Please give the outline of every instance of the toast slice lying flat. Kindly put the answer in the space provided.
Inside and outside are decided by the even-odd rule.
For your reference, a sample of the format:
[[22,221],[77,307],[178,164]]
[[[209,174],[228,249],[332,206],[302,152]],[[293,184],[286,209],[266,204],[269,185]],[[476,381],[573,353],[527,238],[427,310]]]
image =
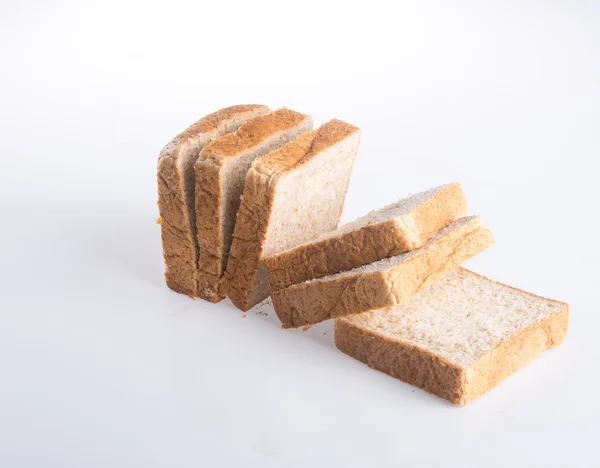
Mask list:
[[223,298],[218,288],[219,281],[224,272],[231,244],[235,221],[245,183],[246,175],[255,159],[276,149],[293,140],[300,134],[312,129],[312,117],[287,109],[283,108],[245,123],[235,132],[216,139],[203,149],[195,165],[196,173],[196,211],[198,242],[200,247],[199,266],[199,297],[216,303]]
[[365,312],[371,310],[396,305],[405,301],[439,279],[465,261],[479,253],[494,242],[491,232],[485,227],[479,217],[473,216],[458,219],[437,233],[421,248],[382,260],[351,270],[298,284],[282,290],[272,292],[273,306],[284,328],[295,327],[317,323],[328,319]]
[[157,174],[158,188],[159,224],[160,224],[164,258],[166,266],[165,277],[168,287],[175,291],[193,297],[197,297],[198,265],[199,252],[196,231],[195,198],[195,176],[194,165],[202,149],[214,139],[238,129],[244,122],[270,111],[266,105],[238,105],[219,110],[201,119],[179,134],[161,150],[158,160]]
[[567,304],[544,298],[501,284],[464,269],[459,268],[403,304],[336,320],[335,331],[335,344],[341,351],[374,368],[458,405],[463,405],[492,389],[500,382],[549,348],[557,346],[562,342],[567,330],[569,310]]
[[311,241],[263,259],[268,272],[270,288],[275,291],[312,279],[351,269],[421,247],[434,234],[449,224],[467,211],[467,205],[459,183],[455,183],[437,187],[410,197],[371,213]]
[[287,249],[336,228],[340,217],[355,157],[359,144],[360,132],[358,128],[338,120],[332,120],[318,129],[304,134],[281,148],[255,160],[247,176],[241,204],[237,216],[231,249],[228,259],[226,271],[221,283],[221,294],[228,296],[235,306],[244,311],[266,298],[269,294],[266,270],[260,263],[262,256]]

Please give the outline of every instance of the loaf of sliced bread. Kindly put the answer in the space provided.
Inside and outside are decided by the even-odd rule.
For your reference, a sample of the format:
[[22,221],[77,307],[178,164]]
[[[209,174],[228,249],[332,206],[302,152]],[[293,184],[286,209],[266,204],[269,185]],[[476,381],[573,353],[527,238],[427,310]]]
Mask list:
[[235,306],[244,311],[266,298],[269,294],[266,270],[261,264],[262,257],[290,248],[336,228],[340,217],[355,157],[359,144],[360,132],[358,128],[338,120],[332,120],[316,130],[305,133],[283,147],[255,160],[247,176],[241,204],[237,217],[225,274],[222,279],[220,293],[230,298]]
[[333,231],[293,248],[265,258],[264,264],[268,271],[269,283],[273,292],[308,280],[355,268],[378,260],[421,247],[434,234],[449,224],[467,211],[467,205],[459,183],[455,183],[437,187],[402,200],[366,215]]
[[195,191],[195,175],[194,166],[201,150],[214,139],[238,129],[244,122],[270,111],[268,107],[261,105],[238,105],[219,110],[199,120],[174,138],[160,151],[157,170],[159,217],[158,221],[161,226],[163,253],[166,266],[165,277],[168,287],[174,291],[196,297],[198,288],[198,265],[199,251],[196,230]]
[[200,247],[199,266],[199,297],[216,303],[222,299],[218,286],[220,279],[224,272],[231,244],[235,221],[245,183],[246,175],[255,159],[272,151],[295,139],[298,135],[312,129],[312,120],[310,116],[284,108],[248,121],[235,132],[223,136],[215,140],[203,149],[195,165],[196,173],[196,211],[198,242]]
[[567,330],[569,309],[567,304],[544,298],[501,284],[459,267],[405,303],[388,308],[336,320],[335,329],[335,344],[341,351],[374,368],[458,405],[463,405],[492,389],[500,382],[549,348],[557,346],[562,342]]
[[439,279],[465,261],[479,253],[494,242],[491,232],[484,225],[477,215],[458,219],[437,233],[421,248],[365,265],[355,269],[315,279],[272,292],[273,306],[284,328],[297,327],[316,323],[333,318],[360,313],[375,309],[396,305],[405,301]]

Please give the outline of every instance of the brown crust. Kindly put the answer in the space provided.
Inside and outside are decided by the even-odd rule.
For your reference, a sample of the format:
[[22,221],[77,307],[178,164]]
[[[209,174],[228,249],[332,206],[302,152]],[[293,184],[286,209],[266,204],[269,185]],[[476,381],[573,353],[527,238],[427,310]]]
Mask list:
[[245,151],[258,145],[274,134],[297,127],[308,117],[306,115],[286,108],[282,108],[268,114],[258,117],[247,122],[236,131],[223,136],[213,141],[204,148],[200,156],[204,160],[210,160],[219,165],[228,159],[236,156]]
[[[464,405],[495,387],[500,382],[549,348],[557,346],[562,342],[567,332],[569,311],[568,305],[558,301],[552,301],[562,306],[557,312],[533,324],[517,333],[480,357],[477,361],[467,368],[460,367],[433,353],[414,345],[380,335],[343,318],[335,321],[335,345],[344,353],[376,369],[458,405]],[[498,283],[511,289],[530,295],[534,295],[518,289]],[[473,274],[488,281],[494,281],[479,275]]]
[[425,244],[433,234],[448,225],[467,210],[467,205],[459,183],[453,183],[445,187],[406,216],[376,224],[365,225],[352,231],[303,245],[263,259],[264,264],[268,271],[271,290],[276,291],[305,281],[348,270],[417,248]]
[[420,348],[385,337],[347,321],[341,320],[336,320],[334,334],[335,345],[342,352],[373,368],[451,402],[458,403],[463,396],[462,382],[463,378],[463,370],[440,357]]
[[237,215],[232,245],[228,259],[226,271],[221,281],[220,288],[221,294],[226,295],[239,310],[246,311],[254,305],[250,303],[258,269],[260,255],[266,234],[273,197],[273,191],[269,188],[272,182],[271,178],[251,169],[248,174],[241,205]]
[[465,391],[462,399],[456,403],[463,405],[482,395],[499,384],[503,380],[521,368],[548,349],[560,345],[565,337],[568,328],[569,308],[567,304],[562,303],[562,307],[559,311],[544,319],[528,327],[483,355],[473,366],[469,367],[465,373]]
[[272,292],[273,306],[284,328],[297,327],[320,322],[327,319],[356,314],[379,308],[395,305],[408,299],[439,279],[465,261],[479,253],[494,242],[491,232],[481,224],[481,220],[477,217],[460,218],[449,226],[445,234],[434,237],[424,246],[399,264],[388,269],[340,276],[332,279],[327,277],[295,285],[288,288]]
[[248,104],[246,105],[236,105],[221,109],[213,113],[207,115],[191,125],[185,130],[172,139],[170,143],[164,147],[159,156],[159,158],[167,156],[177,160],[179,153],[178,148],[183,144],[187,144],[190,138],[197,138],[210,133],[218,133],[225,122],[245,113],[252,113],[258,110],[268,111],[268,107],[263,105]]
[[224,298],[219,292],[218,284],[221,274],[221,246],[223,242],[223,232],[219,229],[212,229],[212,222],[217,226],[221,225],[220,193],[221,189],[221,167],[210,160],[198,160],[195,165],[196,173],[196,218],[198,242],[200,249],[200,253],[197,264],[199,268],[198,279],[198,296],[210,302],[218,302]]
[[232,246],[225,273],[221,282],[221,293],[229,298],[235,306],[245,311],[267,297],[254,294],[259,266],[274,199],[275,189],[281,175],[289,173],[307,163],[323,151],[359,131],[356,127],[335,119],[323,125],[319,129],[302,134],[294,141],[256,160],[247,177],[241,206],[238,212]]
[[168,287],[177,292],[193,297],[197,297],[197,281],[198,271],[197,264],[198,248],[188,215],[183,188],[183,178],[177,161],[182,153],[192,144],[198,144],[204,140],[207,142],[221,134],[229,121],[235,118],[239,118],[245,114],[252,115],[258,111],[266,112],[268,107],[260,105],[236,105],[215,112],[204,117],[179,134],[161,150],[158,161],[157,172],[159,219],[165,264],[165,279]]
[[258,159],[255,163],[254,167],[256,171],[266,175],[271,175],[282,174],[306,164],[323,151],[360,130],[357,127],[337,119],[333,119],[308,134],[301,142],[299,136],[297,140],[299,144],[295,146],[293,142]]
[[196,295],[196,269],[195,265],[196,251],[192,234],[189,227],[180,178],[177,168],[177,164],[174,158],[167,156],[159,158],[157,177],[159,198],[158,203],[160,215],[158,221],[161,227],[161,235],[165,265],[165,278],[167,286],[174,291],[192,297]]
[[[222,209],[223,161],[229,160],[258,145],[274,135],[297,127],[309,117],[289,109],[283,108],[251,120],[242,125],[237,131],[218,138],[205,147],[195,165],[196,173],[196,205],[198,242],[200,246],[199,267],[199,297],[216,303],[224,297],[218,285],[227,264],[223,255],[224,235],[222,228]],[[237,206],[227,208],[238,211]]]

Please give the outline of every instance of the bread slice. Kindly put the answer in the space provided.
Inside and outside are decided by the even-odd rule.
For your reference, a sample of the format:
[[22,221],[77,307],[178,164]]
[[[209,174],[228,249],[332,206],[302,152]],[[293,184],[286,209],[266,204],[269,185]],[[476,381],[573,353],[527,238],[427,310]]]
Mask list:
[[157,170],[159,218],[163,248],[163,253],[166,266],[165,277],[168,287],[173,290],[193,297],[197,297],[198,263],[198,246],[196,232],[195,193],[195,178],[194,165],[202,149],[213,140],[227,133],[237,130],[244,122],[270,111],[266,105],[237,105],[222,109],[199,120],[174,138],[160,151]]
[[537,296],[496,282],[459,267],[438,282],[403,304],[336,320],[335,329],[335,345],[343,352],[375,369],[379,370],[457,405],[463,405],[494,388],[497,384],[549,348],[557,346],[563,341],[567,330],[569,310],[567,304]]
[[371,310],[396,305],[405,301],[439,279],[465,261],[479,253],[494,242],[492,235],[477,215],[458,219],[437,233],[421,248],[388,258],[351,270],[298,284],[282,290],[272,292],[273,306],[284,328],[296,327],[317,323],[328,319],[365,312]]
[[199,264],[199,297],[216,303],[223,298],[218,289],[219,281],[224,271],[231,244],[235,221],[245,183],[246,175],[255,159],[276,149],[293,140],[300,134],[312,129],[312,117],[284,108],[246,122],[235,132],[218,138],[204,148],[195,164],[196,174],[196,216],[200,249]]
[[360,137],[360,129],[339,120],[332,120],[318,129],[301,135],[293,142],[255,160],[247,176],[241,205],[237,215],[233,239],[226,270],[221,282],[221,293],[229,297],[235,306],[244,311],[266,298],[269,294],[266,270],[260,263],[262,256],[272,254],[299,244],[337,227],[341,213]]
[[414,195],[366,215],[333,231],[322,235],[311,241],[263,259],[268,272],[270,287],[274,291],[315,278],[355,268],[394,255],[421,247],[430,237],[467,211],[467,205],[459,183],[455,183],[437,187]]

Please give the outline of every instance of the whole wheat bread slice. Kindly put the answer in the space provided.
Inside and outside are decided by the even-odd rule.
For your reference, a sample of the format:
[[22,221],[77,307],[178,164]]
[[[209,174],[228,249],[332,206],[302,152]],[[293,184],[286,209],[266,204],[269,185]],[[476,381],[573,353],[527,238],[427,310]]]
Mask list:
[[459,268],[403,304],[354,316],[337,319],[335,326],[335,344],[341,351],[374,368],[458,405],[464,405],[495,387],[498,383],[550,348],[557,346],[563,341],[567,330],[569,310],[567,304],[537,296],[496,282],[464,269]]
[[221,294],[228,296],[235,306],[244,311],[266,298],[269,294],[266,270],[260,263],[262,256],[272,254],[304,242],[337,227],[341,213],[360,137],[360,129],[339,120],[332,120],[318,129],[304,134],[281,148],[255,160],[247,176],[241,204],[237,216],[231,249],[228,259],[226,272],[221,281]]
[[351,269],[421,247],[434,234],[449,224],[467,211],[467,205],[459,183],[454,183],[441,186],[422,192],[370,213],[329,233],[324,234],[313,240],[265,258],[264,264],[268,271],[270,289],[276,291],[312,279]]
[[276,149],[293,140],[300,134],[312,129],[312,120],[310,116],[284,108],[248,121],[235,132],[218,138],[204,148],[195,164],[196,174],[196,214],[198,241],[200,247],[198,296],[216,303],[223,297],[219,292],[219,281],[225,269],[231,244],[235,221],[245,183],[246,175],[255,159]]
[[194,165],[202,149],[213,140],[225,134],[236,130],[245,122],[255,117],[269,112],[269,108],[262,105],[238,105],[222,109],[199,120],[174,138],[160,151],[157,168],[159,218],[164,258],[166,266],[165,277],[168,287],[174,291],[196,297],[198,288],[198,246],[196,232],[195,195],[195,176]]
[[494,242],[491,232],[485,227],[479,217],[472,216],[458,219],[437,233],[421,248],[388,258],[351,270],[297,284],[287,288],[272,292],[273,306],[284,328],[297,327],[317,323],[328,319],[365,312],[371,310],[395,305],[405,301],[439,279],[465,261],[479,253]]

